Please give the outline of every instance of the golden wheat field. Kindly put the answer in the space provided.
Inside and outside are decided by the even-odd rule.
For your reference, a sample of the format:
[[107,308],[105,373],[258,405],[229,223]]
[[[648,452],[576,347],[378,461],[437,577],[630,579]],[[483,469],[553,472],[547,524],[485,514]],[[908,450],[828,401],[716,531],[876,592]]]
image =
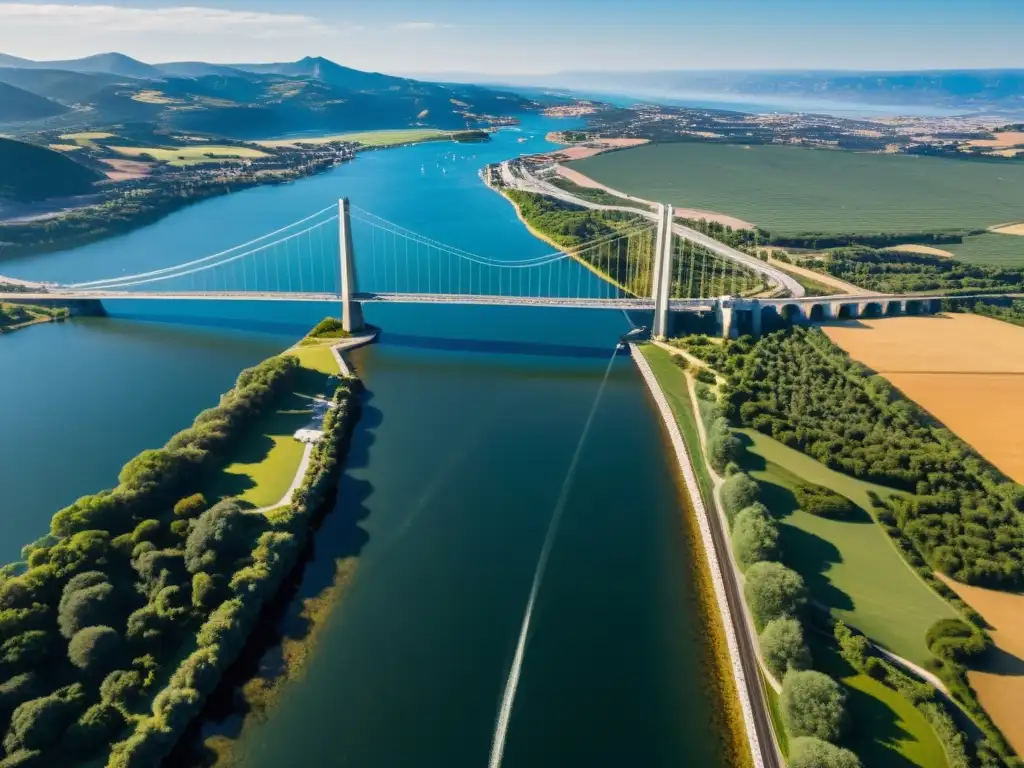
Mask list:
[[968,672],[969,682],[976,692],[980,702],[993,719],[1018,754],[1024,754],[1024,718],[1019,715],[1024,700],[1024,595],[1007,593],[965,585],[939,574],[940,578],[956,591],[961,598],[981,614],[992,627],[990,634],[995,645],[995,651],[989,654],[982,668]]
[[1013,480],[1024,483],[1024,374],[1024,328],[977,315],[956,314],[869,319],[827,326],[824,332],[853,357],[884,376],[908,397],[916,402]]

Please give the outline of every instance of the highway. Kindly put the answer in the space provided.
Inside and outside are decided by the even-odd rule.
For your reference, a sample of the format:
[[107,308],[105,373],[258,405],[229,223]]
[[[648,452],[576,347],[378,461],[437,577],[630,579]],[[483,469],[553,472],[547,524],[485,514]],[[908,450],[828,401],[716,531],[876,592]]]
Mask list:
[[[792,297],[805,297],[805,290],[796,279],[784,272],[762,261],[681,224],[673,223],[673,232],[678,236],[689,240],[725,258],[741,264],[788,292]],[[652,211],[622,206],[608,206],[581,199],[533,175],[524,166],[518,166],[519,176],[511,170],[511,161],[505,161],[501,166],[501,176],[507,185],[520,190],[548,196],[576,205],[595,210],[621,211],[643,216],[657,222],[657,215],[654,211],[655,203],[631,196],[619,195],[652,206]]]

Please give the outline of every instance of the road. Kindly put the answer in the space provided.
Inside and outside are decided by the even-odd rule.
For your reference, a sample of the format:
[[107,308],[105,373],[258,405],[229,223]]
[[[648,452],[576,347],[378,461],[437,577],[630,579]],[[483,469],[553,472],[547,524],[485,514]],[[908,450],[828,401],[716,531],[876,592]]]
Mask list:
[[[732,261],[742,264],[754,272],[763,276],[795,297],[805,297],[805,291],[798,281],[788,274],[758,259],[722,243],[689,227],[676,223],[672,225],[674,234],[698,244],[710,251]],[[643,216],[653,221],[657,221],[657,213],[632,207],[602,205],[579,198],[533,175],[524,166],[519,168],[521,175],[517,176],[511,172],[510,161],[505,161],[501,166],[501,176],[507,185],[520,190],[548,196],[576,205],[596,210],[620,211]],[[656,203],[631,197],[631,199],[656,207]]]

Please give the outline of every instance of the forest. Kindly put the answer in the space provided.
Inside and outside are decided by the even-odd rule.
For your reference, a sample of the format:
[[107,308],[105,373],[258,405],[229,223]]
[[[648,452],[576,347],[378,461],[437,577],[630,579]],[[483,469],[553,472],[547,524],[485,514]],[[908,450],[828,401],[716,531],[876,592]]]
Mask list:
[[1014,590],[1024,587],[1024,488],[1006,479],[948,430],[937,427],[921,409],[898,394],[889,382],[851,359],[816,329],[797,328],[768,335],[755,342],[748,337],[717,346],[698,336],[683,342],[687,348],[730,377],[724,394],[726,415],[733,421],[762,432],[840,472],[902,491],[896,525],[932,567],[964,583]]
[[160,449],[144,451],[124,466],[116,488],[80,499],[53,517],[50,535],[22,550],[26,562],[7,565],[0,574],[0,726],[3,737],[3,766],[73,765],[110,752],[109,767],[152,766],[165,756],[240,651],[263,605],[296,561],[315,509],[328,497],[357,407],[352,399],[358,382],[343,380],[324,422],[325,439],[314,450],[309,471],[292,504],[265,515],[252,515],[230,500],[214,503],[201,494],[206,473],[222,465],[252,419],[269,408],[290,383],[299,365],[295,357],[274,357],[240,374],[235,388]]

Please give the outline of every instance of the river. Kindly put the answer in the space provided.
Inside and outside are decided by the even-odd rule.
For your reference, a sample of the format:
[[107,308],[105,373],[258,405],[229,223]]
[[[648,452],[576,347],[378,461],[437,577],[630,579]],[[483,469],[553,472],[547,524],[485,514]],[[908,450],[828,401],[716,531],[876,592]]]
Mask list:
[[[298,679],[285,684],[275,706],[261,716],[206,723],[205,733],[237,736],[232,755],[247,768],[282,766],[486,766],[495,721],[542,542],[575,452],[580,459],[537,605],[509,729],[504,766],[722,764],[722,732],[703,681],[710,675],[705,635],[690,568],[692,546],[681,512],[681,497],[652,406],[628,355],[616,358],[586,442],[579,441],[626,317],[615,311],[524,308],[411,307],[368,305],[366,319],[384,329],[380,343],[352,355],[368,394],[335,510],[324,521],[298,591],[299,597],[333,594],[338,600],[319,625]],[[43,534],[51,512],[82,494],[113,485],[119,465],[140,449],[159,445],[228,387],[240,368],[282,349],[325,313],[325,305],[206,304],[200,307],[118,302],[113,317],[29,329],[0,339],[0,402],[5,403],[7,445],[0,468],[0,539],[10,560],[21,545]],[[530,117],[519,131],[501,131],[486,145],[425,145],[363,154],[353,163],[285,187],[255,189],[195,205],[141,231],[72,251],[3,264],[13,276],[72,281],[160,267],[230,246],[318,210],[343,194],[364,208],[445,243],[499,258],[524,258],[551,250],[527,234],[509,205],[476,178],[482,164],[545,147],[544,132],[568,124]],[[340,563],[346,576],[344,586],[326,594]],[[284,634],[297,632],[293,617],[282,624]]]

